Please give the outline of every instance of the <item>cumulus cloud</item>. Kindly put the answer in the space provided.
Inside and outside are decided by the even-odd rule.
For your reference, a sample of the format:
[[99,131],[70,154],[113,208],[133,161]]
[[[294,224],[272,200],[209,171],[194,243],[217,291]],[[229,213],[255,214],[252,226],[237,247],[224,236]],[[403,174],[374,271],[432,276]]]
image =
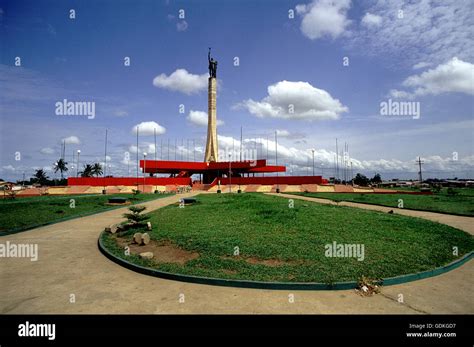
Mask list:
[[176,23],[177,31],[180,32],[186,31],[188,27],[188,23],[184,20],[181,20],[183,21],[180,21]]
[[136,154],[138,149],[139,148],[135,145],[130,145],[128,148],[128,152],[133,153],[131,154]]
[[[202,126],[203,127],[208,125],[208,115],[206,112],[202,111],[198,111],[190,110],[190,111],[186,119],[191,123],[198,126]],[[223,125],[224,123],[221,119],[217,119],[217,126]]]
[[114,113],[115,116],[120,117],[124,117],[128,116],[128,112],[124,110],[116,110]]
[[55,153],[54,149],[47,147],[43,148],[40,151],[40,153],[48,155],[53,154]]
[[[136,154],[138,149],[139,154],[147,153],[147,155],[150,154],[154,154],[157,149],[154,144],[155,143],[144,142],[140,144],[138,148],[136,145],[130,145],[126,151],[130,154]],[[130,156],[131,155],[124,155],[124,156],[121,162],[125,164],[127,164],[129,159],[131,163],[132,162],[136,159],[135,158]]]
[[277,136],[280,137],[288,137],[290,136],[290,132],[287,130],[283,130],[277,129],[276,132]]
[[162,88],[167,90],[176,91],[189,95],[197,93],[206,89],[207,85],[208,76],[207,74],[197,75],[189,73],[186,69],[178,69],[168,76],[164,73],[154,78],[153,83],[154,87]]
[[423,68],[431,66],[432,64],[428,62],[420,62],[416,64],[412,67],[414,70],[423,69]]
[[351,1],[349,0],[315,0],[308,4],[300,4],[296,6],[296,13],[302,17],[300,28],[302,34],[312,40],[313,40],[325,37],[330,37],[334,39],[340,36],[345,32],[347,27],[350,23],[350,21],[347,17],[347,12],[350,7]]
[[[363,172],[372,174],[375,172],[405,175],[411,173],[416,175],[418,169],[415,163],[418,158],[412,158],[408,160],[390,159],[362,160],[349,155],[348,166],[349,170],[351,162],[354,174],[358,172]],[[312,152],[310,148],[304,149],[287,146],[278,141],[278,160],[280,165],[286,165],[288,170],[294,173],[298,171],[303,174],[305,170],[312,168]],[[432,155],[421,158],[424,162],[423,169],[427,172],[439,171],[444,172],[456,172],[462,170],[470,171],[474,170],[474,156],[466,156],[455,161],[450,157],[443,157],[439,155]],[[268,158],[275,158],[275,141],[263,138],[257,138],[251,139],[247,138],[242,141],[242,148],[245,154],[252,153],[257,147],[257,154],[250,158],[245,158],[245,160],[250,160],[263,158],[268,152]],[[315,161],[315,166],[324,168],[325,176],[329,176],[334,174],[334,160],[337,154],[333,151],[320,148],[316,148],[314,153]],[[238,139],[228,136],[218,135],[219,146],[220,156],[227,158],[230,153],[232,160],[239,160],[240,142]],[[340,163],[341,170],[343,165]]]
[[153,144],[147,144],[146,147],[147,145],[146,152],[148,154],[154,154],[156,150],[155,145]]
[[70,137],[63,138],[61,141],[61,143],[72,144],[81,144],[81,143],[80,139],[76,136],[68,136]]
[[366,27],[377,27],[381,25],[382,23],[382,17],[378,15],[372,14],[368,12],[364,15],[364,16],[361,21],[361,24]]
[[12,165],[8,165],[6,166],[2,166],[3,171],[14,172],[16,171],[14,167]]
[[402,90],[395,89],[391,89],[389,93],[389,96],[395,98],[400,98],[398,99],[404,98],[404,99],[408,98],[412,98],[414,96],[410,93]]
[[324,90],[317,88],[306,82],[293,82],[284,80],[272,85],[268,86],[268,96],[260,101],[255,101],[251,99],[246,100],[235,106],[237,108],[242,107],[248,110],[252,114],[258,117],[264,118],[265,117],[291,119],[311,120],[338,119],[343,112],[348,112],[348,108],[340,103],[339,99],[334,99],[329,93]]
[[438,65],[436,68],[428,70],[418,75],[413,75],[409,77],[403,82],[403,86],[411,91],[402,91],[394,90],[390,93],[395,97],[409,97],[429,95],[437,95],[445,93],[462,93],[470,95],[474,95],[474,64],[463,61],[455,57],[446,63]]
[[137,133],[137,128],[140,135],[146,136],[150,136],[154,135],[155,128],[156,130],[156,135],[160,135],[165,133],[167,131],[164,127],[153,121],[149,121],[147,122],[142,122],[136,125],[132,128],[132,133],[136,135]]

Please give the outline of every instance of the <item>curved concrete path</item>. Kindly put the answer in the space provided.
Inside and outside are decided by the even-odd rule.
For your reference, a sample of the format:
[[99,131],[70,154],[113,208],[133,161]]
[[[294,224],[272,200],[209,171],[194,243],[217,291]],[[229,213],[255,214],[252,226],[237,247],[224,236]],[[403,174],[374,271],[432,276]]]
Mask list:
[[[278,291],[210,286],[165,280],[135,273],[112,262],[100,253],[97,247],[97,239],[104,226],[121,221],[124,208],[47,226],[16,234],[0,237],[0,242],[35,243],[39,244],[39,260],[33,263],[28,259],[0,258],[0,313],[217,313],[409,313],[474,313],[474,302],[471,289],[474,283],[474,266],[470,262],[455,270],[437,277],[395,286],[384,287],[381,294],[370,297],[360,297],[354,290],[342,291]],[[179,197],[191,196],[198,193],[190,193],[143,203],[149,211],[176,202]],[[289,294],[294,294],[294,302],[289,302]],[[399,294],[403,295],[404,303],[398,302]]]

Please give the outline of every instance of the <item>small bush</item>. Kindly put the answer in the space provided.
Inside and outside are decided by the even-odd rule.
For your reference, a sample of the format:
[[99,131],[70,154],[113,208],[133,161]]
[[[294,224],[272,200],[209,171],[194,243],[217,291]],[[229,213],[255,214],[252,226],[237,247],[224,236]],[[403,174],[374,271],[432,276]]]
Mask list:
[[124,217],[128,219],[129,222],[133,224],[134,227],[137,227],[146,225],[145,221],[149,219],[149,216],[144,215],[140,214],[147,208],[144,206],[132,206],[128,209],[132,212],[123,214]]
[[455,196],[459,193],[456,190],[451,187],[450,186],[447,190],[447,195],[450,196]]

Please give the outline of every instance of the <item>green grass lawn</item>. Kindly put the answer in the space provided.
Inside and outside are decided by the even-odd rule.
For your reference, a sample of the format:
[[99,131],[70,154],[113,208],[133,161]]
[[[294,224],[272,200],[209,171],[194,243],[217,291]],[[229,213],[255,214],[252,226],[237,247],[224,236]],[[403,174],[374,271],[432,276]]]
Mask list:
[[441,192],[431,195],[388,194],[334,193],[291,193],[310,197],[323,198],[338,201],[346,201],[371,204],[393,207],[398,207],[399,199],[403,199],[403,208],[417,210],[429,211],[468,216],[474,216],[474,189],[454,189],[456,195],[448,195],[445,188]]
[[[472,236],[452,227],[420,219],[353,208],[333,206],[295,200],[294,208],[289,208],[288,199],[253,193],[240,194],[219,194],[199,195],[197,204],[180,208],[174,205],[154,211],[149,214],[153,229],[151,235],[153,240],[170,242],[183,249],[200,253],[199,258],[189,261],[183,265],[142,260],[135,255],[125,256],[123,249],[118,247],[115,237],[109,234],[102,234],[104,244],[115,254],[138,264],[176,273],[214,277],[266,281],[288,281],[332,283],[337,281],[356,280],[363,275],[372,278],[383,278],[431,269],[448,263],[457,258],[452,252],[454,246],[459,248],[459,257],[474,249],[474,240]],[[325,245],[333,243],[364,244],[365,256],[363,262],[354,258],[325,257]],[[270,266],[261,262],[249,263],[248,258],[278,261],[278,266]],[[240,257],[234,257],[235,246],[239,248]],[[133,231],[123,237],[131,239]]]
[[[58,196],[45,196],[18,198],[11,200],[0,199],[0,233],[9,231],[27,229],[68,218],[97,212],[101,212],[116,207],[105,204],[110,197],[116,196],[130,198],[132,203],[138,203],[162,197],[162,195],[146,194],[140,194],[135,197],[131,194],[119,194],[117,195],[80,195]],[[75,207],[71,208],[71,199],[75,199]]]

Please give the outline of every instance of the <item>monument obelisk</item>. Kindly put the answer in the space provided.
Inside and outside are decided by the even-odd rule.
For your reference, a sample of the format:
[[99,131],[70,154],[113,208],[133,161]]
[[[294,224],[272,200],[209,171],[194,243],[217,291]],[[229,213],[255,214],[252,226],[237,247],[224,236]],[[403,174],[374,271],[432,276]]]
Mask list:
[[209,47],[208,59],[209,65],[208,94],[208,122],[207,139],[205,155],[204,162],[218,162],[218,146],[217,137],[216,100],[217,84],[216,75],[217,65],[217,61],[210,57],[210,49]]

